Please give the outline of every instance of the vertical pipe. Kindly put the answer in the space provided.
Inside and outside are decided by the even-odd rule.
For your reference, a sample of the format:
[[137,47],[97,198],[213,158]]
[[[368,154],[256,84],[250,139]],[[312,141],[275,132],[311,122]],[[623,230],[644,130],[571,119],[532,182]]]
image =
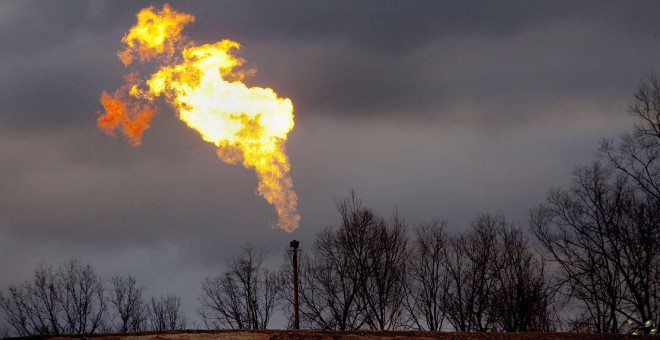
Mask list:
[[298,270],[297,255],[298,251],[299,241],[293,239],[290,244],[293,254],[292,260],[293,264],[293,277],[294,299],[294,326],[293,324],[294,329],[300,329],[299,322],[299,312],[298,289]]

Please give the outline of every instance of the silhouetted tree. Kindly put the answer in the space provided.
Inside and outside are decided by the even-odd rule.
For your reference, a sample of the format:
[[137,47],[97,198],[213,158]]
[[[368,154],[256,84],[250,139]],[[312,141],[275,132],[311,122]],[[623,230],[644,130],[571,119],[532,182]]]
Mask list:
[[156,331],[184,330],[187,324],[187,320],[180,308],[181,301],[180,297],[172,295],[162,296],[157,298],[152,296],[148,304],[149,312],[149,319],[150,329]]
[[60,269],[58,274],[59,278],[58,282],[60,287],[59,301],[65,316],[66,329],[66,333],[73,334],[91,334],[96,332],[103,327],[105,320],[105,314],[107,306],[102,278],[97,274],[92,266],[88,264],[84,265],[73,259],[64,264]]
[[446,316],[443,307],[443,301],[445,301],[445,295],[449,287],[449,277],[445,265],[449,237],[444,230],[444,224],[435,222],[423,225],[415,229],[415,238],[408,263],[407,290],[405,305],[411,321],[417,329],[423,329],[435,331],[441,330]]
[[655,74],[650,74],[640,85],[634,95],[634,100],[627,112],[637,119],[634,130],[615,139],[603,140],[600,149],[601,155],[608,160],[608,166],[616,171],[616,174],[625,176],[626,184],[630,187],[622,201],[619,214],[622,221],[611,232],[613,238],[617,240],[616,254],[613,258],[621,269],[621,273],[629,292],[623,297],[626,311],[625,315],[630,318],[640,327],[645,321],[652,320],[657,325],[660,317],[658,310],[658,293],[660,282],[659,244],[660,220],[660,81]]
[[[502,215],[482,214],[474,222],[470,231],[448,239],[446,243],[441,254],[442,262],[437,268],[441,280],[447,287],[442,295],[442,303],[440,308],[454,328],[459,331],[494,331],[501,330],[509,332],[526,331],[546,331],[552,328],[551,309],[553,295],[547,281],[543,264],[540,259],[531,251],[527,242],[521,231],[506,221]],[[442,236],[436,231],[439,245]],[[429,240],[434,238],[430,235],[421,235]],[[433,261],[431,256],[426,262]]]
[[372,329],[383,330],[389,330],[402,327],[407,320],[404,320],[404,310],[406,270],[406,261],[409,255],[406,232],[406,225],[395,212],[390,221],[381,220],[367,231],[370,235],[366,250],[367,254],[365,265],[366,271],[361,281],[360,305],[364,307],[364,313],[367,325]]
[[472,225],[472,230],[468,233],[460,235],[451,239],[445,256],[447,269],[449,277],[449,288],[445,296],[444,307],[448,320],[457,331],[488,331],[493,329],[494,317],[491,313],[493,305],[494,293],[497,289],[497,233],[504,221],[489,215],[481,215]]
[[547,202],[532,212],[532,230],[551,258],[560,267],[558,284],[563,284],[563,293],[580,302],[578,306],[580,313],[572,322],[575,330],[617,333],[627,318],[624,297],[628,294],[623,272],[636,269],[622,263],[618,254],[622,249],[622,240],[617,236],[625,229],[631,227],[625,220],[623,211],[626,199],[629,194],[623,177],[614,178],[611,172],[596,161],[592,166],[578,168],[574,174],[574,184],[568,192],[560,189],[549,191]]
[[148,315],[148,306],[144,300],[143,295],[145,288],[137,285],[135,278],[131,275],[123,276],[117,274],[111,278],[112,288],[109,293],[109,303],[111,311],[114,313],[115,320],[114,330],[118,332],[133,332],[145,330],[147,327]]
[[638,119],[633,131],[614,139],[606,139],[601,142],[600,153],[607,163],[594,162],[591,166],[578,168],[574,173],[573,185],[567,190],[556,189],[549,192],[546,203],[533,211],[531,220],[534,232],[549,256],[559,266],[559,285],[565,295],[579,301],[580,315],[572,321],[574,329],[601,332],[619,332],[628,319],[639,329],[648,320],[659,322],[658,293],[660,289],[660,82],[653,73],[638,88],[628,112]]
[[200,298],[202,305],[199,312],[207,326],[215,328],[226,327],[234,329],[265,329],[268,325],[274,309],[277,287],[277,276],[263,267],[263,255],[259,250],[251,246],[246,246],[243,250],[243,254],[235,259],[230,263],[226,272],[216,278],[207,278],[202,285],[203,292]]
[[[336,282],[332,278],[335,274],[334,272],[324,271],[322,266],[315,262],[303,248],[298,256],[299,290],[299,307],[300,323],[302,328],[325,329],[337,329],[336,314],[337,309],[331,308],[334,294],[338,291],[335,289],[328,289],[328,283]],[[278,277],[279,286],[278,295],[279,300],[283,302],[280,305],[288,320],[288,327],[291,328],[293,324],[293,306],[294,302],[293,293],[292,270],[292,261],[289,252],[285,257],[285,263],[283,264]]]
[[[35,271],[33,282],[27,281],[18,285],[9,286],[8,292],[7,296],[0,295],[0,304],[5,314],[7,323],[14,329],[19,336],[35,335],[42,334],[59,334],[61,328],[59,310],[56,306],[57,298],[54,296],[57,292],[54,281],[55,277],[50,267],[44,264],[40,264]],[[31,296],[35,291],[34,285],[39,285],[49,291],[49,294],[45,295],[46,301],[40,301],[39,295]]]
[[313,268],[309,273],[313,275],[314,285],[303,288],[318,287],[318,294],[314,295],[307,293],[306,297],[316,309],[328,310],[329,316],[324,322],[327,327],[343,330],[359,329],[366,324],[365,311],[365,306],[360,304],[360,293],[369,270],[367,267],[370,243],[373,235],[369,230],[383,221],[371,210],[363,207],[360,199],[352,191],[350,197],[336,201],[336,205],[341,215],[342,223],[338,229],[327,228],[319,234],[314,245]]
[[521,230],[508,226],[499,229],[499,253],[497,258],[498,268],[496,273],[498,284],[498,289],[495,294],[492,313],[495,319],[496,329],[508,332],[550,331],[553,327],[553,321],[551,315],[551,307],[554,294],[547,281],[544,264],[540,258],[531,251],[527,240]]
[[609,162],[609,164],[632,180],[636,187],[657,203],[660,199],[660,81],[655,74],[651,74],[638,88],[634,95],[634,100],[627,111],[638,120],[632,132],[623,135],[617,139],[606,139],[601,142],[600,152]]
[[91,265],[83,265],[78,261],[72,259],[62,265],[56,270],[49,265],[42,263],[37,266],[32,281],[27,281],[18,285],[10,285],[7,296],[0,298],[0,306],[5,313],[7,321],[19,336],[57,334],[90,334],[106,330],[104,326],[106,311],[106,303],[104,292],[103,281]]
[[10,285],[6,293],[0,291],[0,311],[4,312],[6,327],[11,327],[12,335],[25,336],[75,334],[93,334],[113,331],[122,332],[146,330],[172,330],[185,328],[186,320],[180,308],[180,298],[173,296],[153,298],[147,303],[143,299],[144,287],[138,287],[133,277],[116,275],[110,279],[112,285],[111,289],[106,289],[105,282],[91,265],[82,263],[74,258],[56,268],[46,263],[37,264],[32,280],[15,285]]
[[[373,211],[363,206],[361,201],[352,191],[349,197],[337,200],[336,205],[341,217],[341,225],[337,228],[327,228],[318,234],[316,240],[310,250],[301,253],[299,264],[300,283],[299,288],[301,324],[311,328],[351,330],[366,328],[377,329],[391,329],[403,326],[404,321],[405,277],[405,262],[408,252],[404,222],[395,214],[390,221],[384,220]],[[290,259],[287,255],[287,264],[281,269],[280,280],[285,288],[281,290],[280,296],[286,306],[292,303],[290,280]],[[286,315],[291,318],[292,310],[285,306]]]

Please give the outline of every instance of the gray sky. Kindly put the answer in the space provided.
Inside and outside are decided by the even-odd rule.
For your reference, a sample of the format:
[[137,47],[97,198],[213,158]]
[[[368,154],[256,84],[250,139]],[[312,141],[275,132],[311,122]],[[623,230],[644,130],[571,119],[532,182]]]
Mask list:
[[124,33],[135,23],[135,15],[146,3],[131,1],[1,1],[0,6],[0,264],[0,289],[30,278],[38,260],[56,264],[73,257],[94,265],[106,278],[116,272],[133,274],[152,293],[181,295],[189,318],[194,319],[202,278],[219,274],[226,260],[240,253],[240,246],[248,242],[265,249],[272,269],[279,267],[288,240],[299,239],[303,248],[310,246],[317,232],[340,221],[333,202],[353,188],[366,204],[387,216],[395,209],[411,224],[434,220],[446,220],[452,230],[461,231],[481,212],[500,212],[526,229],[528,210],[542,202],[549,187],[569,185],[573,167],[593,161],[601,137],[613,137],[633,127],[626,110],[637,84],[659,66],[660,2],[643,1],[507,1],[222,1],[168,2],[176,9],[197,17],[185,32],[195,42],[206,43],[228,38],[241,42],[241,56],[258,71],[247,84],[272,88],[295,104],[296,125],[287,142],[294,187],[299,197],[300,229],[291,235],[269,228],[277,216],[265,200],[255,195],[257,179],[253,171],[219,161],[213,147],[180,122],[171,108],[163,105],[137,149],[118,138],[109,138],[94,126],[102,107],[98,101],[101,91],[116,89],[122,82],[125,69],[115,56]]

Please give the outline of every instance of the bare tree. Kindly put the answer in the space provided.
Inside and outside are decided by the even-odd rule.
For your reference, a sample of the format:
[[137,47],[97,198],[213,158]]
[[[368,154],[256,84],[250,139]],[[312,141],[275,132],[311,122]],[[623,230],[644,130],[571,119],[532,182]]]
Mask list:
[[494,314],[498,331],[515,332],[550,331],[553,327],[551,308],[553,297],[553,292],[549,286],[543,261],[536,254],[531,251],[527,241],[521,230],[511,227],[499,228],[499,252],[497,260],[499,267],[496,273],[499,288],[495,295],[492,314]]
[[202,285],[203,292],[200,298],[202,305],[199,312],[207,326],[215,328],[226,327],[234,329],[266,329],[273,313],[277,291],[277,276],[263,267],[263,254],[257,249],[249,245],[243,248],[243,254],[232,260],[228,267],[227,271],[220,276],[213,278],[207,278]]
[[594,162],[591,166],[580,167],[573,173],[574,183],[568,190],[555,189],[549,192],[546,202],[532,212],[532,229],[553,262],[559,266],[558,286],[564,295],[579,301],[578,308],[580,314],[572,321],[574,329],[601,332],[620,332],[629,319],[633,327],[641,328],[646,321],[659,321],[660,259],[660,80],[652,73],[638,88],[628,112],[638,119],[633,131],[614,139],[606,139],[601,142],[600,154],[607,163]]
[[[510,223],[500,214],[482,214],[473,222],[471,231],[452,237],[445,236],[439,228],[421,229],[418,244],[428,247],[424,244],[435,241],[434,252],[421,258],[422,264],[428,266],[433,264],[433,275],[437,277],[436,281],[443,284],[443,291],[439,295],[442,301],[439,309],[457,331],[505,331],[509,332],[528,331],[548,331],[553,327],[552,316],[553,292],[547,280],[543,262],[531,249],[521,230]],[[419,264],[412,264],[410,270],[414,273]],[[436,258],[440,258],[440,263],[436,264]]]
[[92,334],[103,328],[104,318],[107,306],[104,294],[104,287],[102,279],[89,264],[83,265],[79,261],[72,259],[65,263],[58,272],[60,289],[59,301],[64,312],[67,327],[66,332],[70,334]]
[[406,260],[409,254],[407,246],[406,226],[396,212],[390,221],[381,220],[375,224],[367,231],[370,235],[366,250],[365,274],[360,281],[361,291],[359,295],[367,323],[371,329],[386,330],[401,328],[407,320],[404,320],[405,283],[406,275]]
[[409,315],[416,328],[436,331],[441,330],[445,319],[445,314],[443,308],[443,301],[445,301],[445,295],[449,287],[449,277],[445,266],[446,262],[445,255],[448,247],[449,237],[444,230],[444,223],[433,223],[422,225],[415,229],[415,239],[410,258],[407,263],[409,267],[407,279],[407,294],[405,305]]
[[641,198],[635,195],[629,195],[624,199],[622,211],[621,223],[614,225],[612,230],[608,230],[608,240],[617,246],[613,248],[612,260],[619,269],[626,288],[623,298],[623,308],[621,312],[639,326],[648,321],[652,321],[656,326],[660,320],[660,204],[655,203],[647,198]]
[[32,280],[15,285],[10,285],[7,294],[0,292],[0,310],[4,312],[6,325],[11,328],[14,334],[21,336],[76,334],[89,334],[110,332],[115,321],[114,330],[119,332],[136,331],[148,329],[159,330],[177,330],[186,328],[186,319],[180,308],[180,297],[171,296],[156,298],[152,297],[148,304],[143,299],[144,287],[138,287],[133,277],[116,275],[111,279],[112,289],[106,290],[104,281],[91,265],[82,263],[74,258],[56,268],[41,262],[35,270]]
[[[336,309],[331,308],[333,302],[333,298],[338,291],[335,287],[331,289],[326,288],[333,287],[323,283],[332,283],[336,281],[331,278],[336,273],[323,270],[324,267],[315,262],[308,253],[302,249],[298,257],[299,293],[299,303],[300,323],[302,327],[317,329],[337,329]],[[292,270],[292,262],[291,255],[288,253],[278,276],[279,284],[278,297],[281,302],[280,306],[288,319],[288,328],[292,328],[294,313],[293,308],[294,300],[293,293]]]
[[492,312],[494,292],[499,288],[496,274],[498,269],[497,257],[498,253],[497,234],[499,228],[503,227],[504,219],[489,215],[482,215],[473,223],[471,232],[451,239],[445,255],[447,269],[449,277],[449,289],[445,295],[444,308],[448,320],[457,331],[488,331],[493,329],[495,320]]
[[118,332],[133,332],[145,330],[147,328],[148,306],[144,300],[143,295],[145,288],[137,285],[135,278],[131,275],[123,276],[117,274],[111,278],[112,289],[109,293],[109,303],[114,313],[117,320],[114,326],[114,330]]
[[618,213],[621,223],[612,225],[615,229],[611,230],[612,239],[617,240],[613,259],[620,268],[629,294],[623,295],[625,309],[633,312],[623,312],[639,326],[644,322],[650,320],[660,323],[660,316],[658,312],[658,287],[660,279],[658,257],[660,222],[660,130],[660,81],[655,74],[650,74],[640,85],[634,95],[634,99],[627,112],[638,120],[632,132],[624,134],[616,139],[602,140],[600,153],[608,161],[607,165],[625,178],[630,187],[628,192],[621,201]]
[[[24,293],[28,303],[19,303],[25,311],[34,328],[39,329],[39,334],[58,334],[71,330],[63,324],[62,313],[65,307],[59,304],[62,296],[61,284],[58,275],[51,266],[43,263],[38,264],[34,272],[34,277],[31,284],[24,284]],[[33,314],[33,316],[28,315]]]
[[149,321],[151,330],[159,331],[184,330],[187,324],[187,320],[180,308],[181,300],[178,296],[169,295],[167,296],[161,296],[157,298],[152,296],[149,302]]
[[[336,205],[341,217],[341,225],[336,229],[328,228],[319,233],[311,251],[302,252],[299,263],[299,286],[301,322],[305,326],[313,328],[351,330],[364,328],[381,329],[401,328],[404,322],[405,274],[405,260],[408,254],[405,224],[395,213],[391,221],[386,221],[370,209],[363,206],[361,200],[352,192],[348,197],[336,201]],[[285,288],[281,290],[280,296],[286,306],[292,303],[289,281],[290,273],[290,259],[287,255],[287,263],[280,272],[280,281]],[[291,317],[292,311],[286,308],[285,312]]]
[[624,174],[634,182],[638,189],[653,198],[656,202],[660,200],[660,81],[655,74],[650,74],[646,80],[640,85],[634,95],[634,100],[627,111],[638,120],[632,133],[626,133],[616,140],[608,139],[602,141],[600,151],[613,167]]
[[370,269],[367,265],[372,234],[370,229],[383,222],[373,211],[362,206],[361,200],[352,191],[350,197],[336,201],[337,208],[341,215],[342,223],[338,230],[328,228],[319,234],[314,246],[314,257],[315,269],[309,272],[313,275],[314,285],[308,287],[318,288],[319,295],[306,294],[310,300],[315,309],[328,311],[329,316],[324,322],[328,327],[343,330],[359,329],[366,324],[364,305],[360,305],[360,293],[365,279]]
[[627,266],[622,266],[616,254],[621,245],[611,232],[622,227],[622,201],[626,193],[625,181],[621,178],[613,178],[611,172],[602,166],[598,161],[591,166],[579,168],[574,174],[574,184],[569,191],[555,190],[548,193],[547,203],[533,211],[531,220],[533,232],[552,259],[560,268],[558,284],[564,285],[564,294],[580,302],[578,306],[580,313],[573,322],[576,330],[618,333],[627,317],[620,314],[624,309],[623,298],[628,292],[621,272],[632,269]]
[[104,292],[103,281],[91,265],[84,265],[73,259],[61,265],[56,271],[49,265],[42,263],[37,266],[32,281],[9,287],[9,294],[0,300],[0,306],[4,311],[8,322],[19,335],[74,334],[90,334],[105,330],[104,326],[106,307]]
[[45,328],[42,322],[38,319],[34,309],[31,305],[29,294],[29,283],[27,282],[22,284],[9,286],[7,297],[0,296],[0,304],[5,314],[7,321],[19,336],[25,336],[43,334],[57,334],[50,328]]

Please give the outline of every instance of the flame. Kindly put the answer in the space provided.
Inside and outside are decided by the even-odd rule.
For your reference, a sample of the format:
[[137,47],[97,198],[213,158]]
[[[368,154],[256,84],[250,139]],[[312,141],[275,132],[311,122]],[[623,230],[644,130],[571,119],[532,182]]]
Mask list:
[[98,118],[97,123],[98,127],[108,135],[114,135],[114,130],[120,127],[130,145],[136,146],[140,146],[142,132],[150,126],[149,124],[153,116],[155,110],[146,104],[131,101],[127,97],[130,88],[137,78],[137,73],[130,73],[126,78],[126,84],[116,91],[111,95],[104,91],[101,96],[100,102],[106,110],[106,114]]
[[[123,123],[123,130],[132,145],[139,145],[142,132],[147,128],[154,111],[149,105],[133,103],[128,100],[129,96],[138,100],[152,101],[159,96],[165,97],[178,113],[178,117],[190,127],[199,132],[203,140],[215,145],[220,159],[231,164],[241,163],[246,167],[256,170],[259,181],[257,192],[276,208],[278,216],[277,227],[290,233],[299,227],[300,216],[297,212],[297,197],[289,174],[290,164],[285,152],[285,144],[288,132],[294,127],[293,105],[289,98],[279,98],[271,88],[249,87],[241,81],[247,74],[240,68],[245,62],[234,55],[240,48],[240,43],[230,40],[223,40],[215,43],[198,46],[191,42],[184,45],[186,37],[181,34],[183,27],[194,20],[194,16],[176,12],[166,4],[160,12],[151,7],[142,10],[137,14],[138,21],[122,40],[128,46],[117,54],[119,59],[128,67],[134,60],[136,54],[141,62],[156,58],[167,63],[150,76],[146,82],[139,82],[135,73],[126,78],[126,84],[111,96],[104,92],[100,100],[106,110],[106,115],[99,118],[98,127],[110,134],[119,123]],[[169,63],[177,50],[181,52],[181,62]]]
[[157,55],[163,55],[169,60],[175,52],[175,50],[185,40],[181,33],[186,24],[194,21],[194,16],[188,14],[176,12],[166,3],[161,11],[155,11],[153,7],[142,9],[137,15],[138,23],[129,30],[122,40],[127,46],[124,50],[117,53],[119,58],[126,67],[133,62],[134,58],[133,54],[137,53],[140,61],[147,61]]

